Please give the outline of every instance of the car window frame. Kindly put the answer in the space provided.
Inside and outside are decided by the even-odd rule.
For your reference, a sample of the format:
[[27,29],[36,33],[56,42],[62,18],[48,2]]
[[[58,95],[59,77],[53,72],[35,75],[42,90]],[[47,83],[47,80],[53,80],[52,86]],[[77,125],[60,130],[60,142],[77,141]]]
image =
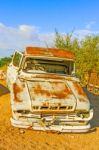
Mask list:
[[[22,62],[23,56],[23,55],[20,51],[16,50],[14,53],[12,60],[12,64],[16,69],[20,68]],[[15,54],[17,53],[21,55],[20,61],[18,66],[15,66],[13,62],[14,60]]]

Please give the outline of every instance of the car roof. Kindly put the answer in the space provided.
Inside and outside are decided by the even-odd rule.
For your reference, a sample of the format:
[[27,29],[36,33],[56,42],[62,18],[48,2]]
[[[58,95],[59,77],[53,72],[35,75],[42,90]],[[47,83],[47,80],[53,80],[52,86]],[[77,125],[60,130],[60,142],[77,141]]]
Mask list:
[[61,58],[70,59],[74,60],[75,57],[74,53],[68,50],[59,49],[55,48],[49,48],[35,47],[26,47],[25,53],[23,54],[27,55],[36,56],[41,56],[54,57]]

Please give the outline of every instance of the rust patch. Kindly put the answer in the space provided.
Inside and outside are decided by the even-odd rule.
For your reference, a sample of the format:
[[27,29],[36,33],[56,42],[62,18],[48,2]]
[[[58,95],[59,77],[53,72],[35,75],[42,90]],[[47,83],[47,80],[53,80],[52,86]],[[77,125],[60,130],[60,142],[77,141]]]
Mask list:
[[52,96],[51,95],[51,93],[47,90],[42,89],[41,85],[38,83],[36,87],[35,86],[34,91],[38,96],[38,94],[45,95],[48,97]]
[[48,48],[34,47],[27,47],[25,53],[26,54],[40,56],[38,55],[43,56],[49,56],[52,57],[50,56],[54,57],[65,58],[71,59],[74,59],[74,54],[71,52],[67,50],[60,49],[54,48]]
[[43,102],[43,106],[49,106],[49,102]]
[[21,87],[15,83],[13,85],[14,97],[14,101],[18,102],[22,102],[21,98],[20,100],[17,94],[23,91],[22,87]]
[[50,83],[51,88],[49,89],[48,87],[47,89],[43,88],[43,86],[39,84],[41,83],[39,83],[33,88],[32,89],[36,95],[44,95],[48,97],[54,98],[63,99],[67,98],[71,93],[72,95],[71,91],[65,84],[57,82],[54,82]]
[[85,97],[87,97],[81,86],[78,84],[80,83],[78,83],[74,81],[73,80],[73,84],[77,91],[79,95],[81,95]]

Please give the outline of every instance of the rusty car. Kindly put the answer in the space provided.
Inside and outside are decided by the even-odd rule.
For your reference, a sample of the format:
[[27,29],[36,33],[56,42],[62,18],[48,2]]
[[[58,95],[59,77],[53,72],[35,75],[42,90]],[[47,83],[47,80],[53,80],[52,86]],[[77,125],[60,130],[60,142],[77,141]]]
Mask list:
[[9,65],[7,71],[7,84],[10,90],[11,100],[12,116],[10,120],[12,125],[16,127],[37,130],[49,131],[62,132],[85,132],[89,131],[91,127],[90,122],[93,116],[93,110],[90,104],[89,100],[81,86],[79,79],[75,75],[75,58],[74,54],[70,51],[61,49],[53,48],[29,47],[27,47],[23,52],[15,51],[12,61]]

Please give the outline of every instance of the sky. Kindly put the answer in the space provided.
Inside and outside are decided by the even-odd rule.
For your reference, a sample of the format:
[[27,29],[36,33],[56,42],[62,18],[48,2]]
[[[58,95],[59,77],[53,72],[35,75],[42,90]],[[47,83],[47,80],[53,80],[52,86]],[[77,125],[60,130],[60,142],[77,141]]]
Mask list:
[[54,47],[55,31],[56,30],[60,33],[64,34],[65,33],[70,33],[73,29],[74,33],[74,37],[75,36],[80,39],[87,35],[99,35],[99,0],[0,0],[0,57],[8,56],[12,54],[13,53],[15,49],[20,50],[24,50],[26,46],[40,46],[47,47],[45,46]]

